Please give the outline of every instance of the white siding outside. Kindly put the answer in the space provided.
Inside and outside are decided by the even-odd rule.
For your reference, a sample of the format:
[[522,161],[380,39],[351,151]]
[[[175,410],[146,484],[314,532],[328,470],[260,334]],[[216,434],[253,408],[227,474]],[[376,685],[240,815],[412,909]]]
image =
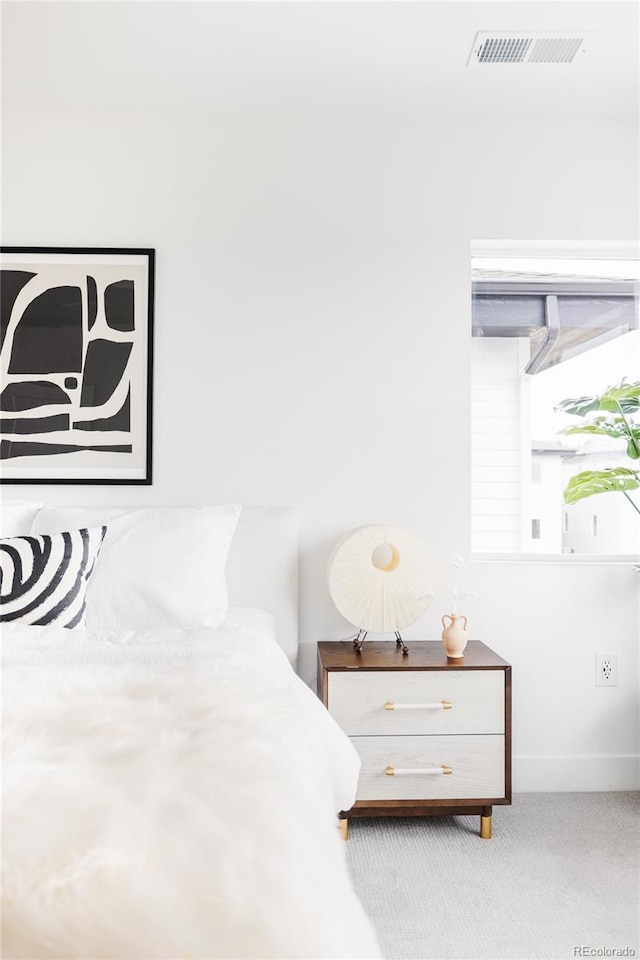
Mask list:
[[479,552],[508,552],[522,550],[523,538],[529,534],[525,524],[528,483],[523,483],[523,477],[529,476],[531,454],[525,379],[522,373],[529,357],[529,341],[525,338],[476,338],[472,338],[472,550]]

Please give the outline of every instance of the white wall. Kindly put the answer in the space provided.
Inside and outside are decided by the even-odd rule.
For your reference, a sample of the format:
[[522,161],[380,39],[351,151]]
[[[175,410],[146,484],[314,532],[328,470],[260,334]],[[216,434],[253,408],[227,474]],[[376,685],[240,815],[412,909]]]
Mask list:
[[[342,638],[352,631],[332,607],[323,573],[329,548],[344,532],[363,523],[385,521],[405,526],[425,538],[442,578],[433,607],[407,635],[437,637],[441,614],[449,610],[447,559],[452,550],[467,555],[470,541],[470,339],[469,247],[471,238],[629,239],[638,227],[637,132],[617,122],[515,117],[506,124],[446,118],[442,110],[403,112],[399,104],[339,115],[320,96],[297,113],[264,116],[175,105],[162,109],[137,108],[133,91],[129,111],[83,110],[5,112],[3,141],[3,242],[18,245],[154,246],[157,251],[154,484],[150,488],[12,487],[9,494],[65,503],[187,504],[225,501],[292,505],[299,510],[301,529],[301,673],[313,678],[316,640]],[[516,789],[627,787],[633,785],[632,761],[615,757],[638,754],[638,580],[629,568],[480,563],[472,568],[476,597],[469,605],[471,636],[487,641],[514,664]],[[620,687],[595,689],[593,655],[618,651]]]
[[559,454],[533,454],[532,459],[532,469],[535,465],[538,479],[531,483],[530,490],[531,503],[530,508],[531,517],[539,519],[540,537],[536,541],[530,537],[531,552],[544,554],[558,554],[563,552],[563,531],[564,509],[562,494],[566,485],[563,481],[562,462]]
[[[625,497],[617,494],[586,498],[567,508],[567,530],[563,536],[565,549],[583,554],[611,554],[616,552],[629,555],[637,555],[640,551],[640,517]],[[584,470],[602,470],[631,465],[632,461],[627,458],[624,446],[617,443],[619,449],[600,453],[596,452],[569,458],[562,464],[562,487],[566,486],[570,479]],[[638,494],[633,491],[630,496],[640,509]]]

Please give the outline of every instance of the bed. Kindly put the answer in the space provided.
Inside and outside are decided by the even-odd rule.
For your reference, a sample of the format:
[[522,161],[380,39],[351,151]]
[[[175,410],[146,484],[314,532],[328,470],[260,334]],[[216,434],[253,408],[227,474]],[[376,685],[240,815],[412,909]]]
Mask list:
[[[2,526],[2,574],[3,752],[3,958],[210,958],[374,958],[380,956],[373,929],[352,887],[335,816],[355,798],[359,762],[348,740],[294,670],[297,647],[297,545],[295,520],[289,511],[253,508],[43,509],[5,508]],[[82,552],[85,572],[51,588],[46,609],[42,600],[26,625],[15,613],[17,582],[26,583],[42,559],[44,535],[67,556]],[[89,571],[82,610],[75,593],[72,630],[49,614]],[[91,531],[77,542],[59,540],[71,531]],[[32,593],[22,597],[20,610],[33,606]]]

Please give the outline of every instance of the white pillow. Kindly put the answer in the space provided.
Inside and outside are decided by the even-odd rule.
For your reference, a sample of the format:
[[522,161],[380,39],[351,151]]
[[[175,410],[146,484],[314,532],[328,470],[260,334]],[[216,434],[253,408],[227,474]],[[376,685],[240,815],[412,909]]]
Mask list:
[[235,626],[253,633],[257,633],[262,635],[276,642],[276,618],[269,612],[260,608],[251,607],[229,606],[226,619],[226,623],[232,626]]
[[32,532],[52,533],[75,526],[108,525],[108,530],[97,566],[88,588],[86,624],[88,629],[123,630],[140,630],[169,627],[217,626],[224,622],[228,606],[225,572],[227,556],[242,507],[235,506],[156,508],[124,511],[120,508],[45,508],[37,515]]
[[11,537],[28,535],[31,530],[32,524],[38,512],[42,508],[43,504],[39,502],[19,500],[0,500],[0,537]]
[[100,551],[107,528],[103,526],[93,529],[88,529],[37,536],[22,536],[0,539],[0,622],[42,626],[52,624],[69,628],[83,625],[86,605],[85,600],[88,582],[95,569],[96,559]]

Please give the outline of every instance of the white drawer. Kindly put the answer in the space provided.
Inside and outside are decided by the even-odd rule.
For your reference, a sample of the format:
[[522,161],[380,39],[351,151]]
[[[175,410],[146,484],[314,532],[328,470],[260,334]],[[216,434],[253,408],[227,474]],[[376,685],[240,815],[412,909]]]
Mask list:
[[[362,767],[357,795],[357,801],[385,800],[466,799],[496,799],[505,796],[505,742],[503,736],[486,735],[470,736],[386,737],[354,737],[352,741],[362,760]],[[426,770],[431,772],[396,773],[389,776],[385,771],[390,767],[397,771],[411,771]],[[448,767],[452,773],[443,773],[442,766]]]
[[[500,670],[448,671],[403,671],[330,672],[328,680],[328,709],[348,736],[370,736],[466,733],[504,734],[505,688],[504,672]],[[393,709],[385,708],[385,704],[393,704]],[[445,709],[443,701],[452,705]]]

